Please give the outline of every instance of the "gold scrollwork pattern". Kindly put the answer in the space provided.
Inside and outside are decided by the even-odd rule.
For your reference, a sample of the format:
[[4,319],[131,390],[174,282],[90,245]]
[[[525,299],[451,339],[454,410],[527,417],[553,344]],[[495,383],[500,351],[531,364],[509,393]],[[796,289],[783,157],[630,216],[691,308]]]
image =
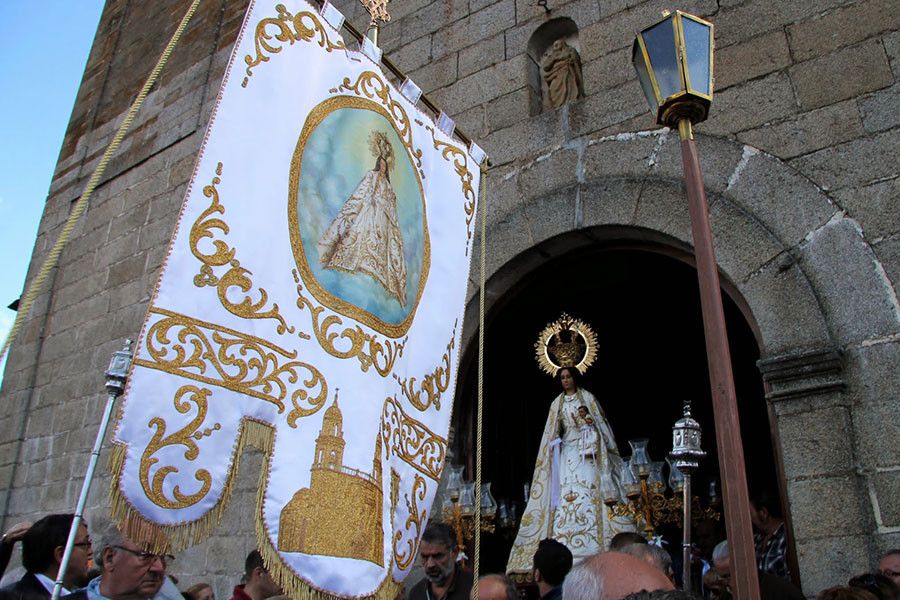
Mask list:
[[288,425],[295,428],[298,419],[314,414],[323,406],[327,398],[328,386],[325,377],[314,365],[297,360],[297,352],[286,350],[259,338],[153,306],[149,312],[164,316],[150,326],[145,337],[145,347],[150,359],[136,358],[135,364],[221,387],[275,404],[280,414],[285,408],[285,400],[290,392],[292,407],[287,416]]
[[178,472],[178,468],[173,466],[160,466],[150,480],[150,470],[160,460],[152,456],[167,446],[179,445],[185,447],[184,458],[188,461],[195,461],[199,455],[199,449],[194,436],[205,420],[208,406],[207,400],[212,391],[192,385],[185,385],[177,390],[174,400],[174,406],[179,413],[186,414],[192,410],[192,404],[196,406],[197,413],[187,425],[170,435],[166,436],[166,423],[161,417],[153,417],[148,423],[148,427],[155,429],[155,433],[145,449],[140,460],[139,472],[141,485],[147,497],[157,505],[169,509],[179,509],[193,506],[204,498],[211,488],[212,479],[208,469],[198,469],[193,476],[201,485],[199,490],[192,494],[184,494],[176,483],[172,490],[173,499],[167,498],[163,489],[163,483],[169,475]]
[[447,440],[434,433],[424,425],[404,412],[396,398],[388,397],[385,401],[382,416],[382,426],[381,433],[387,456],[393,454],[426,476],[436,481],[439,481],[446,454]]
[[[191,252],[202,264],[200,271],[193,279],[196,287],[215,286],[222,306],[232,314],[247,319],[274,319],[278,322],[277,333],[295,332],[294,326],[288,326],[280,312],[277,304],[273,303],[271,309],[263,311],[268,301],[268,292],[263,288],[259,288],[259,300],[255,302],[247,294],[253,287],[253,281],[247,276],[253,273],[242,266],[235,256],[236,250],[220,239],[216,239],[216,230],[225,236],[231,230],[224,220],[213,215],[225,213],[225,207],[220,203],[219,193],[216,187],[221,181],[222,163],[218,163],[215,176],[210,185],[203,187],[203,194],[211,200],[211,204],[198,218],[191,227],[189,234],[189,241]],[[232,288],[239,288],[245,295],[238,304],[228,299],[228,291]],[[204,253],[200,247],[200,242],[205,238],[212,239],[213,253]],[[222,267],[228,265],[228,270],[220,277],[215,274],[214,267]]]
[[473,175],[469,167],[468,155],[465,150],[453,144],[436,139],[434,128],[430,126],[426,126],[432,137],[434,149],[440,151],[444,159],[448,161],[452,160],[455,171],[460,178],[463,193],[466,199],[464,206],[467,228],[468,238],[471,239],[476,205],[476,195],[472,185]]
[[[344,322],[341,317],[334,314],[323,315],[325,308],[316,304],[304,295],[298,274],[295,269],[293,272],[297,290],[297,305],[300,309],[309,311],[314,335],[322,349],[338,359],[358,358],[362,372],[367,372],[371,366],[382,377],[387,377],[392,371],[397,359],[402,356],[407,337],[399,341],[393,340],[381,341],[377,336],[367,333],[358,325],[344,327]],[[335,343],[339,340],[345,340],[345,343]]]
[[454,323],[454,328],[444,354],[439,363],[432,372],[425,375],[422,380],[420,385],[416,377],[402,378],[394,373],[394,377],[400,385],[404,395],[411,404],[420,411],[424,411],[433,405],[440,411],[441,405],[441,396],[448,388],[451,376],[451,359],[452,351],[455,346],[455,333],[458,321]]
[[[243,80],[241,85],[246,88],[255,67],[270,60],[270,56],[281,52],[285,43],[291,45],[299,41],[315,41],[328,52],[347,49],[342,41],[332,42],[324,26],[315,13],[307,11],[300,12],[294,15],[288,11],[284,5],[278,4],[275,8],[278,16],[261,19],[256,26],[255,35],[255,44],[256,56],[245,55],[244,60],[247,65],[246,71],[247,75]],[[269,28],[274,28],[274,35],[268,32]],[[309,26],[303,22],[308,20]],[[274,43],[273,39],[280,44]]]
[[409,117],[403,106],[392,97],[390,84],[374,71],[364,71],[357,79],[355,83],[351,83],[350,78],[344,78],[343,83],[332,92],[345,91],[352,91],[358,95],[371,99],[377,98],[390,113],[396,124],[399,137],[415,161],[421,177],[426,178],[422,169],[422,150],[415,147],[412,140],[412,129]]
[[[412,563],[416,554],[416,544],[427,516],[426,509],[419,510],[418,503],[425,500],[427,488],[425,479],[415,474],[415,480],[411,492],[405,499],[409,515],[405,522],[405,531],[395,531],[393,541],[393,548],[394,560],[400,570],[406,570]],[[400,544],[404,538],[404,533],[408,535],[405,544]],[[398,544],[404,546],[401,550],[398,550]]]

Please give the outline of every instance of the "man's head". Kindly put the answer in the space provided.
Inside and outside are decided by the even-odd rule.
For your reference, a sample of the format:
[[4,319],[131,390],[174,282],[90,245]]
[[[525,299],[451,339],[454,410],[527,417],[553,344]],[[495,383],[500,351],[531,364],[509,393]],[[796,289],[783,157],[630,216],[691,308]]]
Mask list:
[[752,494],[750,498],[750,514],[752,523],[757,529],[766,530],[767,526],[772,522],[780,522],[782,518],[781,506],[777,497],[773,494],[765,490],[760,490]]
[[454,572],[457,555],[455,548],[455,538],[452,528],[443,523],[430,523],[423,533],[419,551],[426,577],[430,582],[439,585],[444,585]]
[[690,593],[680,590],[669,590],[667,591],[639,592],[630,594],[621,600],[697,600],[698,597]]
[[[572,566],[574,560],[571,552],[564,544],[549,538],[540,541],[533,558],[533,575],[539,586],[542,582],[546,588],[552,588],[561,585]],[[542,589],[542,595],[548,590]]]
[[630,594],[643,591],[671,590],[675,587],[660,571],[637,558],[617,552],[605,552],[588,558],[574,566],[563,583],[563,597],[567,600],[621,600]]
[[634,544],[648,544],[647,538],[635,532],[627,531],[616,534],[610,541],[609,550],[613,551],[617,551],[626,546]]
[[898,585],[900,585],[900,549],[892,549],[883,555],[879,562],[879,570],[881,574],[893,580]]
[[[479,600],[517,600],[517,594],[515,585],[508,578],[503,575],[497,574],[491,574],[481,577],[478,581],[478,596]],[[470,598],[474,598],[474,589],[470,594]]]
[[[32,525],[22,539],[22,562],[27,571],[34,573],[42,573],[53,579],[57,577],[68,536],[74,518],[73,514],[57,514],[44,517]],[[91,543],[85,524],[80,524],[63,581],[64,585],[68,588],[80,587],[86,585]]]
[[261,555],[258,550],[253,550],[248,555],[245,561],[244,583],[244,592],[254,600],[263,600],[270,597],[283,594],[282,590],[272,578],[265,566]]
[[618,551],[635,557],[658,569],[668,577],[672,577],[673,573],[671,556],[665,550],[658,546],[649,544],[631,544],[623,547]]
[[170,555],[160,555],[148,552],[136,543],[123,535],[114,523],[104,518],[93,523],[92,529],[94,541],[93,546],[95,563],[100,570],[100,590],[102,595],[112,600],[141,600],[154,597],[163,585],[167,563],[173,559]]

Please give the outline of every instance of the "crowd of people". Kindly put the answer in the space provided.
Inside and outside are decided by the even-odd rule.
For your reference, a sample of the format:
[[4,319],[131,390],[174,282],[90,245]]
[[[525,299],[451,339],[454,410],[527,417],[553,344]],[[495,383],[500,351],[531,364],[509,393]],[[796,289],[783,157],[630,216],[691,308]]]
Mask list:
[[[541,600],[688,600],[702,598],[724,600],[731,598],[731,571],[727,540],[715,546],[708,561],[698,558],[704,572],[698,596],[679,590],[670,553],[636,533],[626,532],[614,536],[607,550],[573,564],[573,554],[564,544],[552,539],[541,540],[533,556],[532,578]],[[216,600],[213,588],[209,583],[196,583],[180,591],[167,568],[175,557],[147,551],[142,541],[129,539],[110,521],[102,519],[92,523],[90,529],[80,524],[62,581],[61,595],[68,600]],[[24,574],[16,581],[0,589],[0,600],[48,600],[56,583],[74,516],[68,513],[46,516],[33,524],[24,522],[11,527],[0,541],[0,576],[6,570],[15,544],[20,543]],[[407,600],[465,600],[473,597],[474,579],[472,573],[461,568],[455,534],[447,524],[433,523],[425,527],[420,546],[420,558],[426,576],[409,590]],[[784,524],[760,503],[755,503],[754,523],[763,534],[756,539],[761,598],[767,600],[800,600],[805,597],[790,581],[783,551],[772,553],[773,538]],[[884,553],[875,571],[851,578],[846,585],[821,591],[816,600],[900,600],[900,548]],[[284,600],[283,592],[268,572],[259,551],[253,550],[246,558],[242,580],[234,589],[230,600]],[[504,574],[487,574],[478,579],[478,600],[516,600],[520,597],[516,585]]]

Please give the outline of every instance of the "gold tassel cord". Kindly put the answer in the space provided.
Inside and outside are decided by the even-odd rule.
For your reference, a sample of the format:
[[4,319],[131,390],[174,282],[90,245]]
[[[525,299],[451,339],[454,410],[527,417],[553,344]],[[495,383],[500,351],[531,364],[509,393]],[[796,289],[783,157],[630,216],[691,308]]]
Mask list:
[[20,303],[13,326],[0,351],[1,362],[16,337],[36,298],[41,292],[51,272],[58,264],[60,255],[79,219],[86,209],[88,200],[99,183],[109,162],[121,144],[134,119],[188,25],[201,0],[193,0],[179,25],[131,106],[112,140],[94,170],[83,192],[72,209],[57,239],[43,263],[37,275],[28,287]]
[[486,224],[487,214],[486,207],[488,164],[488,160],[486,156],[481,165],[482,177],[480,183],[479,205],[481,212],[481,223],[480,236],[481,240],[480,257],[479,321],[478,352],[477,405],[476,432],[476,462],[475,485],[476,494],[475,507],[475,538],[473,562],[475,577],[472,596],[473,600],[478,600],[479,588],[478,580],[480,564],[481,491],[482,477],[483,406],[484,370],[484,334],[485,318]]

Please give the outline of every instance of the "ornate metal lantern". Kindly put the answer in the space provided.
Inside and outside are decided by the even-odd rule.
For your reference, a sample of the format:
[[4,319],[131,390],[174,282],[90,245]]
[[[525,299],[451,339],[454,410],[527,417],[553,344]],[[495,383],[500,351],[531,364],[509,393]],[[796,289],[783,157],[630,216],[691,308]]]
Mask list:
[[683,417],[677,421],[673,427],[673,448],[670,455],[672,459],[671,464],[682,472],[687,473],[699,467],[699,459],[705,456],[706,452],[701,449],[701,429],[699,424],[691,415],[690,402],[685,401],[683,409]]
[[687,119],[693,124],[704,121],[707,117],[713,94],[713,24],[697,17],[680,11],[675,11],[660,22],[644,30],[637,36],[633,45],[632,61],[636,70],[644,93],[652,109],[656,111],[658,123],[677,129],[680,120]]

